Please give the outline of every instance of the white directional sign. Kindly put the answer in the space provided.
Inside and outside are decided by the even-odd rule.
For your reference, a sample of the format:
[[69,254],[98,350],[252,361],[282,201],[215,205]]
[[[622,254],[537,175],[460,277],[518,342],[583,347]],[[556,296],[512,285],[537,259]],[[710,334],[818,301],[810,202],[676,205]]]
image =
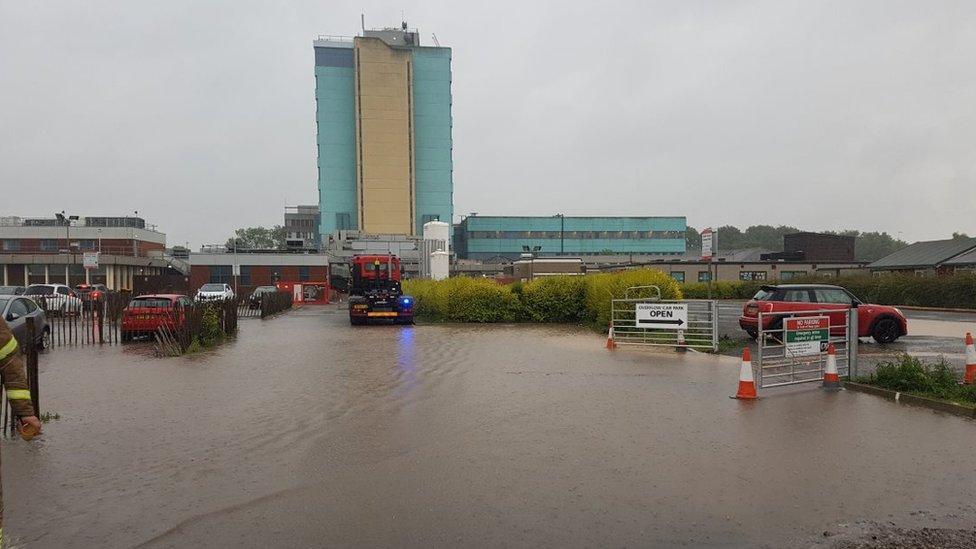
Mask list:
[[706,228],[701,233],[701,259],[708,261],[712,260],[714,249],[714,231],[710,228]]
[[83,267],[86,269],[97,269],[99,266],[99,252],[85,252],[83,255]]
[[640,328],[665,329],[686,329],[688,321],[688,307],[686,303],[637,303],[635,307],[636,317],[636,326]]

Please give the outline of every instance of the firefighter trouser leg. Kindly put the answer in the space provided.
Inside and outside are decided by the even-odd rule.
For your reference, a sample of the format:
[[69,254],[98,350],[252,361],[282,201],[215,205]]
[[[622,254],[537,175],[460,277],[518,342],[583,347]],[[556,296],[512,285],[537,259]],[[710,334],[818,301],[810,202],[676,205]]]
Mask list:
[[0,549],[1,549],[5,546],[3,536],[3,509],[2,486],[2,479],[0,479]]

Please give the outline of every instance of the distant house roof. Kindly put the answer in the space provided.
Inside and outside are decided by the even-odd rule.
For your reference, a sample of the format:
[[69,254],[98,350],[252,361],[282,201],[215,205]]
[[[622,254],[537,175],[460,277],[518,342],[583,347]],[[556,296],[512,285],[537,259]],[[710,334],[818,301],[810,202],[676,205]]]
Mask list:
[[972,265],[976,265],[976,247],[974,249],[954,257],[944,263],[947,265],[955,266]]
[[[730,263],[739,262],[758,262],[763,254],[771,253],[771,251],[763,248],[750,248],[739,250],[720,251],[715,254],[713,261],[726,262]],[[664,261],[698,261],[701,257],[701,250],[690,250],[684,254],[673,256],[666,256],[659,258]]]
[[976,238],[961,238],[931,241],[917,242],[878,260],[867,266],[871,269],[876,270],[919,268],[935,268],[958,256],[976,248]]
[[805,231],[801,231],[799,232],[784,234],[784,238],[790,237],[789,238],[804,236],[813,236],[826,238],[830,238],[841,239],[847,241],[856,239],[853,235],[845,235],[826,233],[809,232]]

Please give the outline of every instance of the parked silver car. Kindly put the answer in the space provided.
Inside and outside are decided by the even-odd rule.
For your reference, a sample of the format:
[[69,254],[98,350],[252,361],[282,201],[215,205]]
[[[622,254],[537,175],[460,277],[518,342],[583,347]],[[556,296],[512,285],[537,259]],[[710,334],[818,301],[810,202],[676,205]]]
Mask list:
[[39,348],[44,348],[49,345],[50,331],[44,311],[32,299],[20,296],[0,295],[0,312],[20,345],[26,345],[27,322],[34,323],[34,330],[35,338],[34,345]]

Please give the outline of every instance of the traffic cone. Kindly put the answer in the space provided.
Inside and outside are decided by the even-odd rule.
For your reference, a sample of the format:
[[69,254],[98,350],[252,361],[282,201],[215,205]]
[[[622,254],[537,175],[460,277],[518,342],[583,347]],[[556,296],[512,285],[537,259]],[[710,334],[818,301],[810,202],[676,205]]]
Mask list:
[[974,347],[974,340],[971,333],[967,331],[965,340],[966,346],[966,367],[964,379],[964,384],[971,385],[976,383],[976,347]]
[[822,387],[829,390],[838,390],[841,388],[836,361],[836,351],[835,347],[832,343],[828,345],[827,353],[827,360],[826,369],[824,375]]
[[686,341],[683,330],[677,330],[677,341],[676,352],[687,352]]
[[611,322],[609,327],[608,336],[606,344],[606,349],[612,350],[616,348],[616,344],[614,340],[614,332],[613,323]]
[[752,370],[751,356],[748,347],[743,350],[737,395],[729,397],[737,399],[753,400],[758,398]]

